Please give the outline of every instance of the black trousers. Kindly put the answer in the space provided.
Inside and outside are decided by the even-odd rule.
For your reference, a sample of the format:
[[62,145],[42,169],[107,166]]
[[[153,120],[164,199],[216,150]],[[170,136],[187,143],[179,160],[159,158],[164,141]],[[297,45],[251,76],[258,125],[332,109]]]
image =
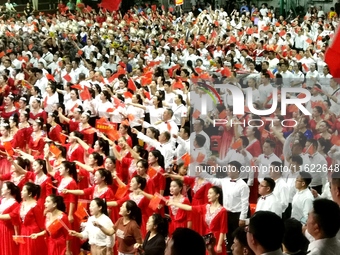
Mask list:
[[239,222],[240,212],[236,212],[234,213],[229,211],[227,212],[228,220],[228,225],[227,242],[227,251],[231,251],[231,247],[233,243],[233,236],[232,236],[234,231],[239,227]]

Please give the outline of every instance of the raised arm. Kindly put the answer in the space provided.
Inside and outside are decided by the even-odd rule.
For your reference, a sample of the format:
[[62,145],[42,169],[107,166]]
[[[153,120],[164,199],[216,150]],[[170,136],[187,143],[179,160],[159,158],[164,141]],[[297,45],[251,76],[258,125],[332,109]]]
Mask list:
[[167,204],[169,206],[175,206],[183,210],[188,211],[192,211],[192,206],[176,202],[168,201]]

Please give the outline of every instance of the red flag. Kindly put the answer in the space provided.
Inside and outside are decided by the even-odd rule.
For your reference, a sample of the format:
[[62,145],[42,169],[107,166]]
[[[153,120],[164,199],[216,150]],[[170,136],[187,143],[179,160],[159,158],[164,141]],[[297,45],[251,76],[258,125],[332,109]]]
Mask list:
[[9,142],[4,142],[4,146],[5,150],[6,151],[8,155],[12,157],[14,154],[13,147],[12,149],[12,144]]
[[58,219],[54,221],[47,227],[48,232],[52,235],[56,234],[58,230],[62,228],[63,227],[59,220]]
[[200,111],[196,109],[193,113],[192,116],[192,117],[196,119],[200,117],[199,116],[201,115],[201,112]]
[[231,76],[231,72],[229,68],[227,67],[225,67],[221,72],[222,76],[225,77],[230,77]]
[[61,144],[65,144],[67,137],[65,134],[61,133],[59,133],[59,137],[61,142],[63,143]]
[[283,30],[279,33],[280,37],[282,37],[287,33],[285,32],[287,31]]
[[[78,204],[76,212],[74,213],[76,217],[77,217],[81,220],[83,220],[88,214],[87,212],[84,204],[80,202],[78,202]],[[61,223],[60,225],[62,226]]]
[[109,108],[105,111],[109,113],[114,111],[114,109],[113,108]]
[[127,192],[129,187],[126,185],[122,186],[124,185],[120,185],[117,190],[115,196],[115,198],[119,200],[120,199],[124,197]]
[[97,130],[96,129],[91,127],[92,128],[88,128],[83,131],[83,133],[88,134],[94,134]]
[[161,198],[157,196],[152,196],[154,197],[150,200],[149,204],[149,208],[154,211],[156,211],[157,210],[159,205],[161,201]]
[[187,153],[186,153],[180,158],[184,161],[184,165],[187,166],[190,164],[190,160],[191,158],[189,154]]
[[105,132],[108,138],[113,141],[116,141],[121,137],[119,132],[115,129],[111,129],[109,130],[106,132]]
[[115,97],[113,97],[113,99],[114,103],[117,108],[120,106],[123,108],[125,108],[125,106],[124,102],[123,102],[119,99]]
[[114,11],[115,11],[119,10],[122,0],[102,0],[101,4],[101,8],[104,8],[111,12]]
[[26,243],[23,236],[13,236],[13,239],[16,243],[21,244],[25,244]]
[[133,94],[129,92],[124,92],[124,97],[128,98],[132,98]]
[[173,89],[183,89],[184,87],[183,83],[180,81],[175,81],[177,82],[173,83],[172,87],[173,85]]
[[84,88],[80,94],[79,94],[81,98],[83,101],[88,100],[90,100],[92,98],[91,94],[86,86],[84,86]]
[[54,78],[55,77],[51,74],[46,74],[46,77],[48,80],[55,81]]
[[80,57],[83,53],[83,51],[82,50],[78,50],[78,52],[77,52]]
[[130,78],[128,82],[128,89],[133,90],[131,91],[136,91],[137,89],[137,88],[133,80]]
[[62,77],[68,82],[70,82],[72,79],[70,75],[68,74],[66,74],[66,75]]
[[148,91],[144,91],[144,95],[149,101],[151,98],[150,93]]
[[58,158],[61,153],[61,151],[57,148],[59,147],[57,147],[53,144],[51,144],[49,148],[51,153],[56,157],[54,158]]
[[78,106],[77,102],[70,110],[72,113]]
[[73,85],[70,87],[78,90],[82,90],[83,89],[81,85],[80,84],[77,84]]
[[232,149],[236,150],[240,148],[241,146],[242,148],[242,138],[241,140],[240,138],[236,140],[232,145]]

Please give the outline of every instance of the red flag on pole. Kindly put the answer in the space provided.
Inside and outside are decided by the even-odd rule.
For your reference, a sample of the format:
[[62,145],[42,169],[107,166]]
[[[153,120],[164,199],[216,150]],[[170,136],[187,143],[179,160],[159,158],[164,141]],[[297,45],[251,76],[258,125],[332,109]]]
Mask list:
[[114,11],[115,11],[119,10],[121,3],[122,0],[102,0],[101,5],[101,7],[106,9],[111,12]]

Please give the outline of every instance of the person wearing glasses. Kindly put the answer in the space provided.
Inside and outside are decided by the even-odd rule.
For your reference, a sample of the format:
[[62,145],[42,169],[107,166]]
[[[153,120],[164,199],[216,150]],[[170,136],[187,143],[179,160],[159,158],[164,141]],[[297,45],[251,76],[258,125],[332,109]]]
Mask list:
[[259,184],[258,192],[261,197],[258,200],[256,207],[256,212],[259,211],[270,211],[276,214],[281,217],[282,215],[282,209],[281,204],[273,193],[273,191],[275,187],[275,182],[272,178],[265,177],[263,181]]
[[298,192],[294,195],[292,203],[292,213],[291,217],[296,219],[300,221],[301,223],[305,224],[307,220],[308,216],[308,214],[312,208],[313,206],[313,202],[314,198],[312,193],[308,187],[312,180],[312,175],[307,172],[300,172],[299,176],[296,179],[295,186]]

